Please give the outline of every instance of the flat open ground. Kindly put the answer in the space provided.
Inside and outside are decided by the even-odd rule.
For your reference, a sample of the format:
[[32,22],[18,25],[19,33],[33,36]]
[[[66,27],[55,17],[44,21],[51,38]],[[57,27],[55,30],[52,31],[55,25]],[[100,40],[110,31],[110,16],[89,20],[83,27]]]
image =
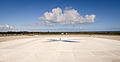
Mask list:
[[[19,37],[12,36],[6,37],[0,37],[0,62],[120,62],[120,36],[115,36],[97,35],[63,35],[42,35],[38,36],[31,36],[23,37],[25,36]],[[4,39],[6,40],[3,40]]]

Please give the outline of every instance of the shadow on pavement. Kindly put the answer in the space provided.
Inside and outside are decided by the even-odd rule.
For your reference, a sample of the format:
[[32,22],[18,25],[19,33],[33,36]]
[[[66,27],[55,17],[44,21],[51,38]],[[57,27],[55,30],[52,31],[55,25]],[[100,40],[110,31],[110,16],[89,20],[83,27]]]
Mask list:
[[77,43],[81,43],[79,41],[75,41],[65,40],[61,40],[51,39],[47,39],[50,40],[45,42],[54,42],[59,41],[66,42]]
[[61,40],[64,42],[69,42],[80,43],[79,41],[73,41],[65,40]]

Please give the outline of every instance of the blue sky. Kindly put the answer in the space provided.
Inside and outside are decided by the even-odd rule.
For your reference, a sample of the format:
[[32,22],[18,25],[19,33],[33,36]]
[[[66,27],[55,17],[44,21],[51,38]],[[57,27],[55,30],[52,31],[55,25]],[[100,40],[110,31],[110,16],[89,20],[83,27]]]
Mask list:
[[[120,31],[120,3],[119,5],[120,0],[0,0],[0,26],[5,26],[6,24],[10,26],[14,26],[14,29],[16,30],[20,30],[37,31]],[[53,26],[38,25],[34,26],[27,26],[25,25],[31,24],[35,24],[36,22],[40,22],[45,20],[39,20],[38,17],[43,17],[45,12],[50,12],[55,8],[62,8],[60,9],[65,10],[66,7],[71,7],[79,12],[81,16],[85,17],[85,15],[92,15],[92,14],[96,15],[94,22],[95,23],[83,24],[78,24],[70,25],[72,24],[67,25],[55,24],[53,22]],[[5,31],[5,29],[0,29],[1,30]],[[23,26],[24,25],[26,26]]]

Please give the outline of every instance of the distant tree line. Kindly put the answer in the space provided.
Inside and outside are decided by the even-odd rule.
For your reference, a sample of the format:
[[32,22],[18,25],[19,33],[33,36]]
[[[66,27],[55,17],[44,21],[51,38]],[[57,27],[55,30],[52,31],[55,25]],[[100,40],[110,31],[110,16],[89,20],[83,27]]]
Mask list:
[[[72,34],[77,34],[75,35],[80,34],[87,34],[91,35],[95,34],[106,35],[120,35],[120,32],[29,32],[26,31],[22,32],[0,32],[0,36],[7,36],[20,35],[50,35],[48,34],[53,35],[66,35],[69,34],[67,35]],[[62,33],[68,33],[66,34],[60,34]]]

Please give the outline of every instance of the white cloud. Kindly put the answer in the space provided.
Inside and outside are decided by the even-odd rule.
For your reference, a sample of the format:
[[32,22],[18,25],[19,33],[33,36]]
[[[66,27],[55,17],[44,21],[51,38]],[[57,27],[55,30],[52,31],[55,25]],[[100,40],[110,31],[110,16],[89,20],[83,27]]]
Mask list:
[[52,24],[48,21],[43,21],[41,22],[36,22],[35,25],[41,25],[52,26]]
[[48,26],[52,26],[52,24],[48,21],[40,21],[42,22],[37,22],[33,24],[22,24],[22,26],[36,26],[43,25]]
[[45,11],[44,16],[38,18],[41,20],[48,21],[46,22],[53,23],[66,24],[76,24],[89,23],[93,23],[95,19],[96,15],[92,14],[93,15],[85,15],[85,17],[81,16],[79,12],[78,14],[78,11],[74,9],[68,8],[63,11],[62,10],[61,8],[56,8],[52,9],[52,12],[46,12]]
[[80,27],[80,29],[83,29],[83,27]]
[[1,24],[0,26],[0,30],[5,30],[14,29],[14,27],[12,26],[10,26],[7,24],[3,26]]

